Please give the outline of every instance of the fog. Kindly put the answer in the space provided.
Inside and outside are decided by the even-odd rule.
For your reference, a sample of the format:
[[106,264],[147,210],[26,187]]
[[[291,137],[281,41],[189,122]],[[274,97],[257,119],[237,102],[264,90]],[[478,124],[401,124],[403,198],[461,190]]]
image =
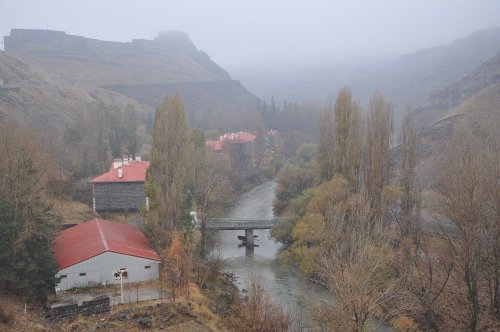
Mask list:
[[154,38],[160,30],[181,30],[187,32],[198,48],[204,50],[221,66],[287,65],[334,61],[355,57],[382,57],[393,56],[440,44],[447,43],[482,28],[500,25],[500,1],[496,0],[423,0],[415,1],[393,0],[344,0],[340,1],[324,0],[295,1],[279,0],[255,0],[249,1],[219,0],[148,1],[115,0],[99,1],[95,0],[75,1],[0,0],[0,34],[7,35],[12,28],[28,28],[62,30],[69,34],[114,41],[129,41],[135,38]]

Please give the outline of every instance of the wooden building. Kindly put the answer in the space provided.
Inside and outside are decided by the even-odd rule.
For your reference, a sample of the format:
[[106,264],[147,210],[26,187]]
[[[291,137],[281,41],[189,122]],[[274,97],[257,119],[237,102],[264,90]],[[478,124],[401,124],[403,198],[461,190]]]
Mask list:
[[139,209],[143,204],[147,204],[147,199],[144,192],[144,184],[147,170],[149,166],[149,162],[141,161],[140,158],[135,160],[129,159],[115,159],[112,164],[109,171],[96,177],[90,181],[93,191],[93,208],[97,211],[131,211]]

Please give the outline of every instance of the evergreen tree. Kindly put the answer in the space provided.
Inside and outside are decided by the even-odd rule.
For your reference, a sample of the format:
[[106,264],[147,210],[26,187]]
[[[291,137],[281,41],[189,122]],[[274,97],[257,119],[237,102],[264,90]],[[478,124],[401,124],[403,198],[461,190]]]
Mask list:
[[54,216],[51,212],[51,207],[44,203],[40,194],[43,186],[40,175],[33,165],[33,161],[22,148],[16,155],[11,155],[7,162],[8,166],[3,169],[0,189],[0,290],[19,295],[29,299],[45,301],[48,293],[53,292],[57,280],[55,276],[57,268],[52,256],[51,247],[52,240],[55,233]]

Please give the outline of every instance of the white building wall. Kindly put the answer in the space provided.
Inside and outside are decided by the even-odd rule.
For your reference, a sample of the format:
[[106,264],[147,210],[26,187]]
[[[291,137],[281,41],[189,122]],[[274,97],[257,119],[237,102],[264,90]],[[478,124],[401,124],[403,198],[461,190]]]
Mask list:
[[[115,280],[113,276],[120,268],[126,268],[128,272],[128,279],[123,280],[124,283],[137,282],[141,281],[154,280],[159,278],[159,266],[160,262],[152,260],[110,252],[106,252],[99,255],[61,270],[55,275],[58,277],[65,276],[60,282],[57,287],[61,290],[67,290],[76,287],[85,287],[94,284],[119,284],[121,280]],[[144,268],[148,266],[151,268]],[[86,275],[79,275],[84,273]]]

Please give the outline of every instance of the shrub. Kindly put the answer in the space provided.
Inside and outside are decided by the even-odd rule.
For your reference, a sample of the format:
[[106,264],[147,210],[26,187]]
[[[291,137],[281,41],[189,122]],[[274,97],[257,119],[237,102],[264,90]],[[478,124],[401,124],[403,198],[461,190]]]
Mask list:
[[0,323],[7,324],[9,324],[13,322],[15,317],[13,312],[10,310],[1,305],[0,306]]

